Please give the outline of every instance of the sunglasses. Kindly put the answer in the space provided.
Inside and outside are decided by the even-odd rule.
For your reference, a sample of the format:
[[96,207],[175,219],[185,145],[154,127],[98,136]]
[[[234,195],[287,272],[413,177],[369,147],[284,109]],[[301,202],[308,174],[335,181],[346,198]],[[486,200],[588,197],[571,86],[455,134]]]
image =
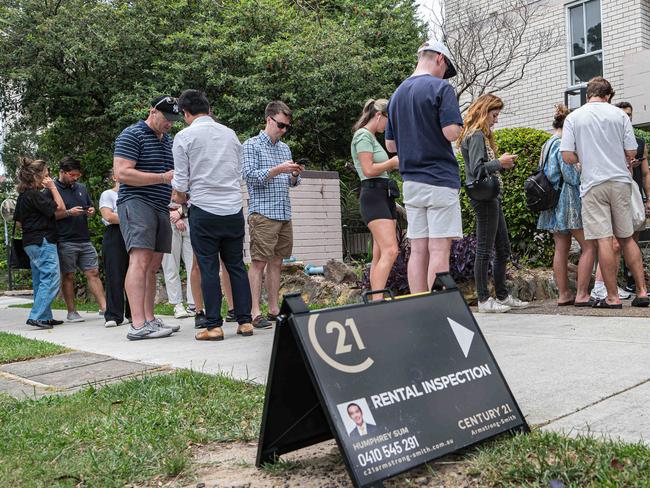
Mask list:
[[276,123],[277,127],[281,130],[284,129],[288,130],[291,129],[292,126],[290,124],[286,124],[281,122],[278,122],[274,117],[270,116],[269,117]]

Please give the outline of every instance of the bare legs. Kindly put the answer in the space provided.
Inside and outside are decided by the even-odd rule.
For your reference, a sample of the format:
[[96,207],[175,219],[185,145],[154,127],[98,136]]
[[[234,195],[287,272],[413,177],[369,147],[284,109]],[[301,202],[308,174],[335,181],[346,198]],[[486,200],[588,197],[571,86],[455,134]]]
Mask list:
[[429,291],[432,287],[436,277],[436,273],[449,271],[449,261],[452,238],[419,238],[417,239],[411,239],[411,253],[408,265],[408,274],[409,286],[411,293],[417,293]]
[[[396,237],[396,221],[389,219],[378,219],[367,223],[373,237],[373,257],[370,270],[370,281],[371,289],[375,290],[384,289],[394,263],[399,253]],[[379,300],[383,297],[380,293],[373,296],[373,300]]]
[[163,254],[148,249],[134,248],[129,253],[129,266],[125,282],[125,287],[131,309],[133,325],[136,329],[143,327],[145,320],[149,321],[154,319],[154,301],[156,289],[156,273],[162,262]]

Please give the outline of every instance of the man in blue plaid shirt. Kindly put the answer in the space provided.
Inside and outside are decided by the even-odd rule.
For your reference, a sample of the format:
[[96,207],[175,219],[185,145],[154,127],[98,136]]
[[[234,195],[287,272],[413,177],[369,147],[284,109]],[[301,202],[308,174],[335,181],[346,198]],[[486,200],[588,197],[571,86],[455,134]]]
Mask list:
[[[289,188],[298,185],[303,167],[293,162],[291,152],[288,146],[280,140],[290,127],[292,112],[286,104],[280,101],[273,101],[268,104],[265,111],[266,126],[258,135],[247,140],[244,144],[244,160],[242,173],[248,189],[249,198],[248,202],[251,264],[248,274],[251,288],[253,326],[257,328],[268,328],[272,326],[270,320],[275,320],[279,312],[278,300],[282,259],[291,257],[293,241]],[[264,318],[261,314],[260,306],[261,286],[265,269],[266,287],[268,296],[269,318]]]

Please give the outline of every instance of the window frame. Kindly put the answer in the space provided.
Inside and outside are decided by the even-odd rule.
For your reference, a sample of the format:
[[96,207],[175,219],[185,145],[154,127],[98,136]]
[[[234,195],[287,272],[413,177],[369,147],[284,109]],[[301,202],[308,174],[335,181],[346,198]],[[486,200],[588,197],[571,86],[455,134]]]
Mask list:
[[[584,58],[600,54],[601,58],[602,71],[602,76],[604,76],[605,55],[604,50],[603,21],[602,10],[603,0],[599,0],[599,4],[601,27],[601,49],[574,56],[573,53],[570,10],[581,5],[583,9],[583,33],[586,37],[587,29],[586,24],[587,20],[585,4],[593,0],[577,0],[565,3],[565,22],[566,30],[567,76],[567,89],[573,89],[583,87],[587,85],[587,81],[575,84],[574,85],[573,80],[572,62]],[[588,42],[585,36],[585,51],[587,48]]]

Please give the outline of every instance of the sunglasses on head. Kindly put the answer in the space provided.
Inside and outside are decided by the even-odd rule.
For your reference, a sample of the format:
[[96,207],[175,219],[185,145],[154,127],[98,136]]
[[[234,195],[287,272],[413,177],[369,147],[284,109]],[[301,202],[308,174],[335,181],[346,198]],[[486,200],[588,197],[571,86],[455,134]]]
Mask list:
[[169,96],[162,99],[158,102],[157,102],[153,108],[158,110],[158,107],[162,102],[172,105],[176,103],[176,98],[175,100],[174,98]]
[[287,130],[291,129],[292,126],[290,124],[286,124],[281,122],[278,122],[274,117],[270,116],[269,116],[276,124],[279,129],[287,129]]

